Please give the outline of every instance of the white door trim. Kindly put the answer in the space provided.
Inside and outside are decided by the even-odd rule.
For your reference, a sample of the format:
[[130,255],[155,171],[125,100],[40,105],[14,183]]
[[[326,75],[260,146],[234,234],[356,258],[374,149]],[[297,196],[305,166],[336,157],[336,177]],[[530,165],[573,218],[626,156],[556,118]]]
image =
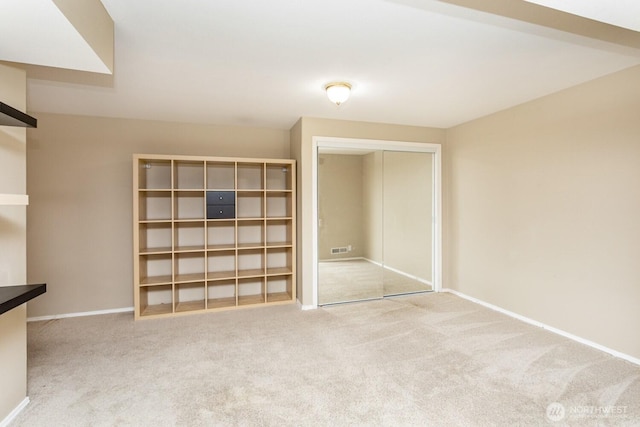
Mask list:
[[317,159],[318,147],[345,148],[374,149],[393,151],[418,152],[428,152],[434,154],[434,188],[433,249],[432,253],[434,290],[439,293],[442,289],[442,224],[441,151],[441,144],[383,140],[312,136],[312,159],[311,163],[312,173],[312,238],[313,242],[312,255],[313,259],[312,266],[313,289],[312,300],[313,308],[318,308],[318,176]]

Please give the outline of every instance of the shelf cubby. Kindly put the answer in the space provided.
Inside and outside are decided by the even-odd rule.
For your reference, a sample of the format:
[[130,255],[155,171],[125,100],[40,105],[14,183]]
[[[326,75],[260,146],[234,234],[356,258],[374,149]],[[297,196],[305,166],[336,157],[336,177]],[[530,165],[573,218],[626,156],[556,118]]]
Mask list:
[[255,304],[262,304],[266,302],[265,295],[265,279],[262,277],[253,277],[251,278],[246,278],[238,279],[237,293],[238,297],[238,304],[239,306]]
[[266,164],[266,190],[291,190],[292,184],[291,165],[286,163],[282,164]]
[[263,178],[264,180],[264,163],[260,162],[239,163],[237,165],[237,190],[260,190],[264,189]]
[[239,220],[237,224],[237,237],[238,241],[237,246],[239,248],[260,248],[264,246],[264,220]]
[[262,191],[250,190],[252,191],[238,191],[236,194],[236,214],[237,218],[264,218],[264,192]]
[[140,305],[139,310],[141,316],[150,316],[168,314],[173,313],[172,285],[164,285],[160,286],[142,286],[139,291]]
[[141,285],[151,285],[168,284],[172,283],[172,254],[153,254],[151,255],[139,255],[138,259],[140,275],[139,281]]
[[174,191],[174,220],[201,220],[205,218],[205,195],[204,191],[197,191],[182,190],[178,191]]
[[175,312],[183,312],[188,311],[203,310],[206,308],[205,303],[205,294],[206,290],[204,282],[196,282],[192,283],[176,284],[174,290]]
[[292,216],[292,196],[290,192],[270,191],[266,193],[266,218],[288,218]]
[[178,222],[174,223],[174,252],[184,252],[203,251],[205,248],[205,221],[195,221],[193,222]]
[[230,307],[233,307],[237,305],[236,294],[236,283],[235,279],[228,279],[226,280],[211,281],[207,282],[207,308],[210,309]]
[[266,273],[267,275],[284,274],[288,274],[292,272],[292,248],[288,247],[279,247],[277,248],[271,248],[267,249],[266,258],[266,267],[267,265]]
[[235,163],[227,161],[208,161],[206,164],[206,176],[207,184],[206,188],[209,190],[220,190],[222,191],[235,189]]
[[251,159],[198,156],[142,155],[135,154],[133,158],[134,290],[135,319],[150,318],[261,304],[294,302],[296,298],[296,218],[296,168],[295,161],[286,159]]
[[238,277],[247,277],[262,276],[265,274],[264,261],[264,250],[260,249],[247,249],[245,250],[238,250],[237,255],[237,273]]
[[138,189],[171,189],[171,160],[161,159],[139,159],[137,163],[138,169]]
[[172,231],[171,222],[155,222],[151,223],[141,223],[138,228],[139,234],[139,254],[155,254],[166,253],[170,254],[172,251]]
[[266,243],[267,247],[292,246],[292,239],[293,227],[291,219],[267,219],[266,224]]
[[172,210],[171,205],[172,197],[170,191],[148,190],[140,190],[138,193],[138,221],[170,221],[172,218]]
[[205,281],[205,259],[204,252],[188,252],[184,253],[174,253],[174,279],[175,283],[183,283],[201,281]]
[[291,275],[282,275],[280,276],[273,276],[267,277],[267,289],[266,296],[267,302],[282,302],[291,300],[293,293],[293,283]]
[[174,179],[173,186],[174,189],[184,189],[188,190],[197,189],[204,189],[204,161],[176,160],[173,163],[174,167],[174,171],[173,175]]
[[218,251],[208,252],[207,257],[207,280],[224,280],[236,278],[236,254],[235,250],[228,250],[226,251]]
[[234,220],[207,220],[207,250],[226,250],[235,248],[236,224]]

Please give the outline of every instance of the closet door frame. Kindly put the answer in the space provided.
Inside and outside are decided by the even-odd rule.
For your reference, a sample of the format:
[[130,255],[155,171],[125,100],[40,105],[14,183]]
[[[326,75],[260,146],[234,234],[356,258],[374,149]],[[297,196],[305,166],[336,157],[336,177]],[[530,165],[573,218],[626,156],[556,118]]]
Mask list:
[[318,308],[318,164],[318,148],[342,148],[371,149],[393,151],[430,153],[434,154],[433,173],[433,252],[432,256],[433,268],[433,288],[436,293],[442,291],[442,217],[441,160],[441,144],[383,140],[313,136],[312,141],[312,160],[311,164],[312,172],[312,228],[313,250],[312,254],[313,262],[312,266],[313,288],[313,308]]

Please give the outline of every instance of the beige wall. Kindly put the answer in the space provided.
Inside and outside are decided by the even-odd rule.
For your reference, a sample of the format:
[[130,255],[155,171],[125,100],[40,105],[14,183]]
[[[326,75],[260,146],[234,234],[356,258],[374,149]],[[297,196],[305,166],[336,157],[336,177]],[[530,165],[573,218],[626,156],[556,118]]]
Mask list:
[[[363,157],[359,155],[333,154],[320,154],[318,158],[318,220],[318,259],[323,260],[328,260],[363,256],[364,243],[363,242]],[[331,254],[331,248],[338,247],[346,247],[350,245],[353,251],[340,254]]]
[[[26,306],[22,305],[0,316],[0,422],[24,400],[27,394],[26,325]],[[26,206],[0,206],[0,286],[26,284]],[[25,128],[0,126],[0,194],[26,194],[26,132]],[[0,101],[22,111],[26,111],[26,72],[0,64]]]
[[451,129],[447,133],[447,151],[445,158],[449,245],[447,250],[449,278],[445,286],[640,359],[640,280],[640,67],[635,67]]
[[291,155],[298,160],[299,179],[298,186],[298,231],[297,235],[298,243],[298,290],[299,299],[303,305],[308,306],[313,305],[313,255],[312,222],[313,218],[311,197],[312,193],[312,137],[317,136],[352,138],[433,143],[445,143],[445,129],[363,122],[344,121],[303,117],[291,131],[292,150]]
[[31,199],[28,215],[28,278],[30,282],[48,282],[48,292],[29,304],[29,316],[33,317],[129,307],[133,306],[132,247],[132,153],[282,158],[290,158],[289,131],[226,127],[47,114],[36,114],[39,120],[38,129],[29,130],[28,161],[28,189]]

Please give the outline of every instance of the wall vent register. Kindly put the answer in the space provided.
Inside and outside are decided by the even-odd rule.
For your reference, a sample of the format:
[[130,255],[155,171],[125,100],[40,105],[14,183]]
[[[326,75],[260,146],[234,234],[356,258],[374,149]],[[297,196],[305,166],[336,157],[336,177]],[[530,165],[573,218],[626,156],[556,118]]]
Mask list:
[[295,161],[288,159],[257,159],[135,154],[133,158],[134,260],[134,302],[136,319],[158,317],[269,304],[291,303],[296,300],[295,197]]

